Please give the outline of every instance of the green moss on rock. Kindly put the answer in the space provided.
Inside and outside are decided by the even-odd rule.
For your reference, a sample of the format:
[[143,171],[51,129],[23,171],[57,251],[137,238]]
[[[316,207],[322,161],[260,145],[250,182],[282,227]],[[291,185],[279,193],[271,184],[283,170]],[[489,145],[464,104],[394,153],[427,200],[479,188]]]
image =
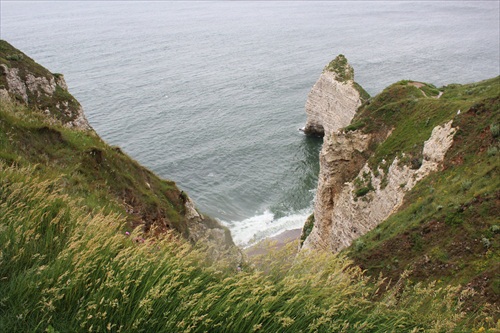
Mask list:
[[344,82],[349,80],[353,80],[354,76],[354,69],[349,65],[347,60],[344,55],[340,54],[325,67],[325,69],[323,70],[335,73],[339,81]]
[[303,227],[302,232],[300,238],[300,246],[302,246],[304,242],[311,232],[314,226],[315,219],[314,214],[311,214],[307,219]]

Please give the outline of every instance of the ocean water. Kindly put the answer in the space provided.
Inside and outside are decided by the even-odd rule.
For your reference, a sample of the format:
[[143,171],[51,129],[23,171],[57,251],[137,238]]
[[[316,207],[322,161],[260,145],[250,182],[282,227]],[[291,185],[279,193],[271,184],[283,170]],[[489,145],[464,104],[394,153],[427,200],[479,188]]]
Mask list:
[[64,73],[71,92],[80,101],[91,124],[104,140],[119,147],[161,176],[173,180],[192,197],[201,211],[219,219],[230,228],[236,243],[245,245],[287,229],[299,228],[311,212],[319,169],[318,160],[321,139],[304,137],[298,130],[306,121],[304,107],[308,92],[319,76],[324,66],[339,53],[343,53],[354,67],[356,79],[372,96],[390,84],[403,79],[421,80],[440,86],[452,83],[467,83],[500,75],[500,22],[498,1],[396,2],[312,2],[191,2],[101,1],[17,2],[1,1],[0,36],[54,72]]

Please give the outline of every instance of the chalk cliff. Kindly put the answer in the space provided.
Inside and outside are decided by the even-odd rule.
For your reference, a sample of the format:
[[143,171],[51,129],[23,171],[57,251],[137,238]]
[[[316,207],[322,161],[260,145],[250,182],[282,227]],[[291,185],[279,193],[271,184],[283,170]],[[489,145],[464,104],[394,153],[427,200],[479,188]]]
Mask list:
[[339,55],[325,67],[320,77],[311,90],[306,101],[306,106],[307,121],[303,131],[307,134],[319,135],[321,136],[326,133],[330,133],[346,126],[350,123],[358,107],[362,104],[362,99],[366,94],[362,88],[354,82],[354,70],[343,55]]
[[[428,136],[406,148],[393,144],[392,148],[397,154],[389,153],[388,161],[379,158],[375,163],[373,156],[385,141],[399,142],[405,140],[410,143],[415,138],[405,138],[403,126],[398,127],[398,131],[394,131],[398,119],[403,119],[401,108],[408,107],[409,100],[414,106],[419,99],[428,98],[421,88],[424,84],[416,85],[411,82],[404,82],[391,86],[375,98],[368,101],[362,89],[354,81],[354,72],[344,56],[340,55],[326,67],[318,81],[311,90],[306,104],[307,122],[304,130],[306,134],[324,134],[324,141],[320,156],[320,171],[314,207],[314,224],[311,229],[310,225],[303,230],[304,248],[317,248],[337,252],[347,247],[357,238],[371,230],[386,219],[400,207],[406,193],[414,187],[416,183],[432,172],[439,169],[446,153],[453,141],[453,136],[456,131],[452,126],[452,121],[430,124],[430,116],[423,126]],[[424,130],[414,135],[423,136]],[[413,126],[411,122],[404,126]]]
[[345,133],[333,134],[326,137],[320,156],[320,173],[314,211],[315,224],[310,234],[304,243],[303,248],[319,248],[337,252],[350,245],[355,239],[371,230],[397,210],[402,204],[405,193],[412,189],[416,183],[433,171],[438,170],[447,151],[451,146],[456,129],[452,127],[452,120],[442,126],[438,126],[433,129],[431,136],[424,144],[422,164],[418,169],[414,169],[395,158],[386,172],[380,167],[373,171],[362,154],[368,147],[371,136],[358,131]]

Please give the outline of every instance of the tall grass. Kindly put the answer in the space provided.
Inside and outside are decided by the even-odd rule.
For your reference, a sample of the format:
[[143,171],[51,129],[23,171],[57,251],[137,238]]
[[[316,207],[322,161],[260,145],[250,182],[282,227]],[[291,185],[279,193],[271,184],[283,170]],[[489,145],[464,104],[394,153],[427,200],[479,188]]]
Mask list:
[[143,241],[138,231],[126,236],[122,231],[123,219],[113,214],[89,213],[81,209],[78,201],[61,193],[56,186],[57,180],[47,181],[36,176],[36,167],[7,167],[2,161],[0,168],[0,331],[5,332],[302,332],[446,332],[462,330],[461,296],[452,288],[437,288],[433,286],[407,285],[404,279],[383,296],[378,295],[384,280],[370,281],[344,257],[321,253],[289,256],[296,248],[296,243],[259,261],[266,272],[258,266],[244,268],[242,272],[223,265],[207,265],[204,253],[172,235]]

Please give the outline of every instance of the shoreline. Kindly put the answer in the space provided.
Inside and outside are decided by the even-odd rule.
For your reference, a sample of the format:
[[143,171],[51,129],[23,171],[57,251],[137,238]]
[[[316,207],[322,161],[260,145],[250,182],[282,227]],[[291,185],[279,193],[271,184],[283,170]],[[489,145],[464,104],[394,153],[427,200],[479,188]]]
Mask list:
[[[298,228],[296,229],[286,230],[274,236],[266,238],[242,251],[249,257],[253,257],[265,254],[271,249],[276,250],[280,249],[289,243],[299,239],[302,232],[302,228]],[[271,243],[271,245],[268,244]]]

